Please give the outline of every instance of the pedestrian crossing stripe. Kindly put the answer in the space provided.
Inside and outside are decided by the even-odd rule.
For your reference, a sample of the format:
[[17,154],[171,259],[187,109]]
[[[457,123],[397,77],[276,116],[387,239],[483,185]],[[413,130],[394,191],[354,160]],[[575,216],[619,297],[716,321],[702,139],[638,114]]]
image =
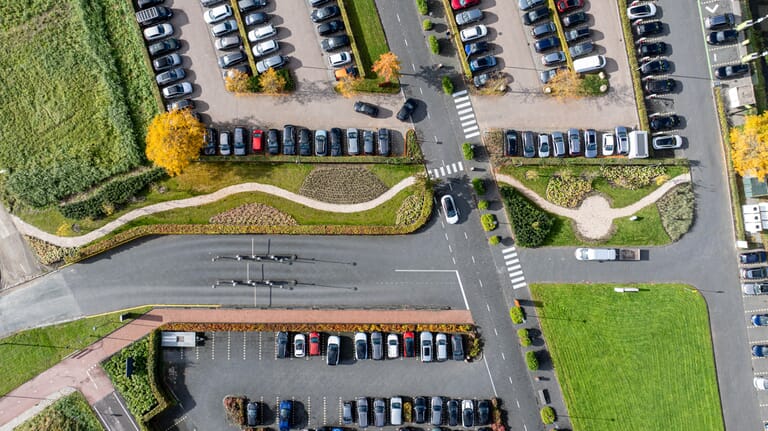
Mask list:
[[430,172],[430,176],[433,178],[439,178],[448,175],[459,173],[463,171],[464,169],[462,162],[456,162],[437,168],[433,168]]
[[525,277],[520,277],[510,280],[512,284],[525,280]]
[[503,250],[502,251],[503,254],[507,254],[511,252],[515,251],[515,247],[511,247]]
[[465,139],[468,139],[479,136],[480,134],[480,132],[478,131],[476,131],[469,134],[465,134]]
[[522,288],[526,286],[526,283],[524,282],[520,282],[522,283],[513,284],[513,289],[517,289]]

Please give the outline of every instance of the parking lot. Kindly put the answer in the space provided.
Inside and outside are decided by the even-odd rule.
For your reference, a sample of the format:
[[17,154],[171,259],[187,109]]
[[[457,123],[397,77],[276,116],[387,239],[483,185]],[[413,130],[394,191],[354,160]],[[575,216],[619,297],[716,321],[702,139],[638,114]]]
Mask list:
[[277,359],[276,334],[271,332],[207,332],[204,344],[193,348],[163,348],[167,382],[180,402],[178,406],[165,412],[159,419],[159,429],[198,430],[226,429],[226,419],[221,400],[228,395],[244,395],[260,404],[264,426],[278,428],[275,422],[276,406],[280,400],[289,399],[294,401],[292,429],[311,428],[327,425],[340,425],[342,402],[361,397],[391,397],[438,396],[462,399],[489,399],[493,393],[487,371],[482,363],[454,361],[423,363],[417,357],[379,360],[355,360],[352,334],[341,334],[341,360],[337,367],[326,366],[325,349],[328,334],[321,334],[321,356]]

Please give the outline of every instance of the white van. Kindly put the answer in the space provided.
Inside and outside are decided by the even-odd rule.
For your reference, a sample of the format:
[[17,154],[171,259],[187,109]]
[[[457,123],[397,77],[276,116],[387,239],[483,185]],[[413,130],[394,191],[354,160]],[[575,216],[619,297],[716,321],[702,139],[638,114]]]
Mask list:
[[606,58],[602,55],[595,55],[587,57],[578,59],[573,61],[573,65],[575,73],[586,73],[596,71],[601,69],[605,67],[606,63]]
[[629,133],[629,152],[627,157],[630,159],[641,158],[649,158],[648,148],[649,140],[649,135],[647,131],[633,131]]

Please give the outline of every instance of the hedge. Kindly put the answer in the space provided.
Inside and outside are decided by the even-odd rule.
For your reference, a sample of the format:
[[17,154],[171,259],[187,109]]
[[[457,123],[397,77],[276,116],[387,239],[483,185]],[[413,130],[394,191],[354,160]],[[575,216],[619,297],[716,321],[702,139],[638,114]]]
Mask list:
[[147,369],[150,387],[154,396],[158,403],[154,408],[145,414],[141,419],[145,424],[150,422],[156,416],[168,408],[176,405],[177,400],[168,394],[165,386],[162,382],[162,372],[161,368],[162,362],[162,352],[160,331],[156,329],[149,334],[147,362]]
[[440,50],[439,42],[435,35],[430,35],[428,38],[428,43],[430,50],[433,54],[439,54]]
[[[110,378],[114,385],[125,399],[129,410],[136,418],[143,418],[145,414],[153,411],[160,403],[155,397],[149,381],[148,365],[149,351],[147,338],[142,338],[116,353],[102,363],[103,368]],[[126,361],[129,357],[133,359],[133,372],[130,378],[126,376]],[[141,429],[147,429],[143,425]]]
[[59,208],[60,212],[68,219],[81,219],[90,218],[95,219],[103,217],[109,213],[111,208],[125,203],[151,183],[162,178],[166,172],[161,168],[146,170],[134,175],[119,177],[108,182],[83,199],[73,201],[62,204]]
[[529,370],[534,371],[538,370],[539,368],[539,364],[537,356],[535,351],[526,351],[525,356],[526,364]]
[[526,247],[536,247],[542,244],[548,237],[552,228],[554,220],[552,216],[537,207],[513,188],[509,187],[501,187],[500,191],[505,203],[513,229],[517,243],[521,246]]
[[418,332],[425,331],[441,333],[457,333],[466,335],[473,339],[477,339],[476,328],[470,324],[461,324],[447,323],[435,324],[389,323],[252,323],[222,323],[200,322],[174,322],[162,325],[160,330],[190,332],[222,332],[226,331],[239,332],[276,332],[280,331],[306,333],[315,331],[322,332],[375,332],[400,333],[408,331],[414,331]]
[[447,76],[443,76],[442,81],[442,87],[445,94],[450,95],[454,92],[454,85],[451,79]]
[[543,423],[547,425],[554,423],[556,416],[553,408],[549,406],[546,406],[541,409],[540,414]]

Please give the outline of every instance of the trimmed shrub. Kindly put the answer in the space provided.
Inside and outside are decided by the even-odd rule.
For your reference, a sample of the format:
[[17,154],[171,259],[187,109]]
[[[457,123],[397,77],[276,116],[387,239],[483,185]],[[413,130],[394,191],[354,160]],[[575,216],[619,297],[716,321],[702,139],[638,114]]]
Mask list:
[[482,341],[480,337],[476,336],[470,335],[469,340],[470,338],[470,344],[467,355],[467,360],[472,360],[479,357],[482,351]]
[[468,143],[463,143],[462,145],[462,149],[463,155],[465,160],[472,160],[474,157],[474,150],[472,144]]
[[413,129],[409,129],[406,133],[406,156],[413,160],[421,163],[424,159],[423,153],[418,142],[416,131]]
[[529,370],[534,371],[538,370],[539,366],[538,357],[537,359],[536,352],[534,351],[526,351],[525,356],[526,364]]
[[403,406],[402,404],[403,412],[403,418],[404,422],[412,422],[412,405],[410,401],[403,401]]
[[428,13],[428,5],[427,0],[416,0],[416,4],[418,12],[422,15],[427,15]]
[[452,81],[449,76],[444,76],[442,79],[442,87],[445,94],[450,95],[454,92],[454,85]]
[[693,221],[694,213],[694,195],[690,183],[685,183],[677,186],[669,191],[661,198],[657,202],[657,206],[663,227],[673,242],[677,240],[690,229]]
[[554,423],[556,416],[553,408],[549,406],[546,406],[541,409],[540,414],[543,423],[547,425]]
[[592,181],[579,177],[569,176],[554,176],[547,182],[546,196],[547,200],[557,205],[567,208],[574,208],[581,204],[583,200],[592,190]]
[[476,178],[472,179],[472,185],[474,190],[478,195],[482,195],[486,193],[486,191],[485,184],[482,178]]
[[488,240],[489,245],[498,245],[501,241],[501,237],[497,235],[493,235],[495,236],[491,236]]
[[510,312],[509,312],[511,320],[514,324],[519,324],[523,323],[525,318],[523,309],[520,307],[515,306],[511,308],[510,307]]
[[428,31],[432,29],[433,27],[433,22],[429,19],[424,19],[422,23],[423,30]]
[[439,42],[436,36],[432,35],[431,34],[428,38],[428,44],[432,53],[435,54],[439,54],[440,50],[440,47]]
[[529,335],[529,332],[527,328],[522,328],[517,331],[517,332],[521,346],[526,347],[531,345],[532,341]]
[[509,187],[502,187],[500,191],[506,206],[516,239],[518,245],[525,247],[536,247],[542,244],[548,237],[552,228],[554,220],[551,216],[537,207],[513,188]]
[[612,184],[616,186],[633,190],[647,186],[657,177],[666,174],[666,170],[664,166],[652,165],[645,165],[641,166],[635,165],[627,166],[601,166],[600,171],[601,175],[605,178]]
[[496,217],[492,214],[483,214],[481,217],[481,222],[482,226],[485,231],[491,231],[495,229],[497,225]]
[[483,210],[487,210],[489,207],[489,202],[486,200],[482,200],[482,199],[478,201],[478,206],[477,204],[478,209]]

